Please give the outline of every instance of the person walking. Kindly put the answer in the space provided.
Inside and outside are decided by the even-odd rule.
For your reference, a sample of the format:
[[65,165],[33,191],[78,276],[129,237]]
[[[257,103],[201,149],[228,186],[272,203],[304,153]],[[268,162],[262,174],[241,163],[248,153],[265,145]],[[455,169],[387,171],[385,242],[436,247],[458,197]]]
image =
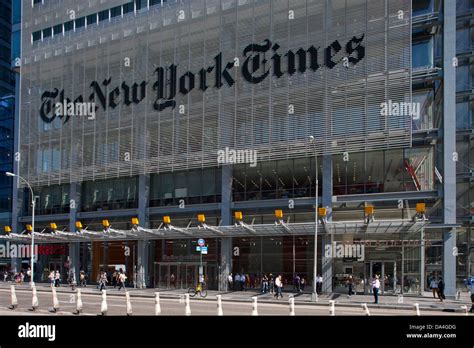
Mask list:
[[471,307],[469,311],[470,313],[474,313],[474,271],[472,271],[471,275],[466,281],[466,287],[467,285],[469,292],[470,290],[471,306]]
[[350,275],[347,281],[348,291],[348,298],[350,298],[353,294],[353,280],[352,275]]
[[238,273],[237,272],[234,278],[234,289],[235,291],[240,290],[240,274]]
[[122,287],[125,288],[125,282],[127,278],[127,277],[123,271],[122,270],[119,272],[118,279],[118,286],[119,286],[118,290],[120,291]]
[[322,287],[323,279],[321,275],[319,273],[316,278],[316,292],[319,296],[322,292]]
[[372,287],[374,298],[374,304],[378,304],[379,291],[380,287],[380,282],[378,274],[377,276],[376,274],[372,282]]
[[59,282],[60,284],[60,275],[59,270],[56,270],[54,273],[54,285],[55,287],[59,287],[60,286]]
[[264,276],[262,278],[262,290],[261,292],[263,293],[267,293],[268,291],[268,278],[266,274],[264,274]]
[[270,273],[269,278],[269,290],[271,294],[274,294],[275,290],[275,281],[274,277],[272,273]]
[[7,280],[8,276],[8,272],[9,271],[5,270],[3,275],[4,281],[5,283]]
[[444,302],[445,298],[446,298],[444,294],[445,285],[442,277],[440,275],[438,283],[438,296],[440,300],[440,302]]
[[103,272],[100,277],[99,284],[99,291],[106,290],[106,284],[108,283],[107,276],[106,272]]
[[84,271],[80,271],[80,286],[82,287],[86,287],[86,278],[85,273]]
[[431,289],[433,294],[433,298],[436,298],[436,294],[438,291],[438,282],[435,276],[431,280],[430,285],[430,289]]
[[305,287],[306,281],[304,277],[301,277],[301,292],[303,292]]
[[27,277],[27,281],[32,282],[31,273],[31,269],[29,266],[26,273]]
[[54,270],[50,270],[48,278],[50,282],[50,285],[53,286],[55,285],[55,274]]
[[279,297],[283,298],[282,291],[283,286],[282,277],[280,274],[275,280],[275,284],[276,290],[275,295],[274,295],[277,300]]
[[294,278],[294,286],[295,292],[300,292],[301,279],[300,278],[298,274],[296,274]]
[[243,272],[240,277],[240,290],[243,291],[245,290],[246,275]]
[[231,291],[233,288],[233,277],[231,272],[228,276],[228,291]]

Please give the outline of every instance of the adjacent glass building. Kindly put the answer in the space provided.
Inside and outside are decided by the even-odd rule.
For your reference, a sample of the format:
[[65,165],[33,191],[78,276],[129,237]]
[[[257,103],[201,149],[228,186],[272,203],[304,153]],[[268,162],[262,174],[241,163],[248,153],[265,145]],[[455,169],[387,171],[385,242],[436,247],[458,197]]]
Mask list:
[[[21,158],[14,170],[32,183],[36,198],[36,230],[41,247],[35,278],[45,280],[50,269],[86,271],[94,281],[101,270],[125,269],[131,285],[142,287],[186,288],[196,283],[201,262],[210,288],[225,290],[229,273],[248,273],[248,287],[257,287],[264,273],[281,274],[288,289],[296,273],[312,284],[316,257],[317,273],[322,274],[324,292],[345,291],[345,280],[352,274],[359,292],[369,292],[368,281],[375,273],[383,276],[383,293],[418,293],[425,289],[430,274],[444,275],[447,285],[446,293],[452,296],[472,269],[472,172],[474,149],[472,145],[471,62],[472,39],[470,18],[474,3],[464,0],[453,6],[438,0],[364,0],[350,1],[290,0],[86,1],[41,1],[23,2],[20,105],[15,140]],[[22,240],[13,234],[22,232],[31,221],[30,193],[20,184],[14,192],[13,233],[2,239]],[[94,107],[86,116],[56,108],[59,102]],[[315,252],[315,197],[323,215],[318,223],[317,256]],[[352,246],[364,255],[331,254],[339,246]],[[209,253],[201,256],[196,250],[197,238],[205,238]],[[424,203],[427,221],[417,216],[416,203]],[[375,221],[364,216],[364,208],[373,206]],[[283,210],[283,218],[275,217],[275,210]],[[205,214],[205,222],[198,220],[197,214]],[[12,260],[12,268],[18,268],[20,262]],[[112,225],[104,230],[104,218]],[[137,216],[139,228],[131,223]]]

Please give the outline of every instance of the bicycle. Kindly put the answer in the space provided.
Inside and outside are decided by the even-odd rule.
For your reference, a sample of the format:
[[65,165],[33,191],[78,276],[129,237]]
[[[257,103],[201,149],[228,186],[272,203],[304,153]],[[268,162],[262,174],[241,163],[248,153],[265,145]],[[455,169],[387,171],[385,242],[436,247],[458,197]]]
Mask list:
[[207,296],[207,290],[204,283],[198,283],[196,287],[195,288],[193,287],[189,288],[188,292],[191,297],[193,297],[197,295],[199,293],[202,298],[203,296],[203,298]]

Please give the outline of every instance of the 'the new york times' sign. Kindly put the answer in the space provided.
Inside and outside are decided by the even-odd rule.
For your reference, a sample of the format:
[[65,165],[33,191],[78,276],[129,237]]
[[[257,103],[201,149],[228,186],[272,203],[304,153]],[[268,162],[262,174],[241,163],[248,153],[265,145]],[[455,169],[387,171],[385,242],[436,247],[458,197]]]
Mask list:
[[[158,67],[155,71],[156,79],[152,84],[148,81],[134,82],[131,86],[124,80],[120,86],[111,86],[113,77],[106,78],[100,83],[94,80],[90,84],[92,92],[87,99],[91,102],[97,102],[104,111],[108,108],[114,109],[121,103],[126,106],[142,102],[147,97],[147,86],[151,85],[155,92],[153,106],[156,111],[162,111],[168,108],[174,109],[176,105],[176,96],[178,92],[184,96],[196,88],[204,92],[209,88],[213,87],[218,89],[225,85],[232,87],[235,83],[234,74],[231,70],[235,68],[235,60],[223,63],[222,53],[218,53],[214,58],[215,64],[200,70],[196,73],[187,71],[178,78],[178,64],[172,64],[168,67]],[[365,48],[363,42],[364,34],[359,37],[352,37],[343,47],[337,39],[323,50],[323,56],[324,64],[320,64],[321,59],[317,47],[311,46],[307,50],[300,48],[295,52],[290,50],[284,54],[279,53],[280,45],[267,39],[264,44],[249,44],[243,51],[244,60],[241,70],[244,80],[253,84],[259,84],[271,75],[279,79],[285,75],[291,76],[296,73],[315,72],[319,69],[324,68],[332,69],[338,64],[343,64],[348,68],[362,60],[365,55]],[[56,117],[64,118],[64,123],[68,121],[70,116],[56,113],[53,106],[64,101],[71,102],[69,98],[65,96],[65,91],[54,87],[53,91],[46,91],[41,95],[42,104],[40,110],[40,115],[44,122],[51,123]],[[73,103],[83,103],[85,99],[82,94],[73,100]],[[344,49],[344,58],[336,60],[333,58]],[[270,62],[266,59],[271,55]],[[95,106],[97,112],[100,106]],[[212,72],[214,76],[210,76]]]
[[[32,45],[24,39],[32,33],[24,32],[22,79],[22,117],[28,120],[28,127],[21,128],[22,146],[21,171],[39,184],[86,180],[136,174],[215,166],[218,152],[226,149],[255,151],[260,161],[308,156],[314,153],[334,153],[377,150],[411,145],[411,120],[409,115],[381,115],[380,104],[386,102],[411,102],[410,43],[410,0],[395,0],[388,3],[372,0],[342,1],[292,0],[254,1],[250,0],[204,1],[196,0],[148,11],[62,38]],[[67,104],[93,103],[94,117],[87,118],[64,112]],[[26,6],[24,17],[33,22],[32,10]],[[317,140],[313,145],[307,144],[310,134]]]

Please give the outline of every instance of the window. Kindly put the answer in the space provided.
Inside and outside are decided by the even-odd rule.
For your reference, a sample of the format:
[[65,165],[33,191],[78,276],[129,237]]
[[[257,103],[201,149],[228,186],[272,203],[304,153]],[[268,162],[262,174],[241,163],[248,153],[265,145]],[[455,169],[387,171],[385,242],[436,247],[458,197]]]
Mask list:
[[99,12],[98,16],[99,20],[99,22],[107,20],[109,20],[109,10],[106,10]]
[[150,6],[159,5],[161,5],[161,0],[150,0],[149,3]]
[[33,32],[32,35],[33,42],[41,40],[41,31],[35,31],[37,32]]
[[469,33],[469,28],[464,28],[456,31],[456,53],[458,54],[466,52],[471,49],[471,41]]
[[77,29],[85,26],[85,17],[82,17],[75,20],[75,28]]
[[116,17],[121,16],[122,6],[117,6],[111,9],[111,16],[112,18]]
[[433,42],[430,38],[430,40],[426,40],[414,43],[412,49],[412,69],[427,69],[433,67]]
[[94,25],[92,24],[97,24],[97,13],[89,15],[86,17],[87,21],[87,26]]
[[123,7],[123,14],[130,13],[130,12],[134,12],[134,3],[132,2],[125,4],[121,7]]
[[62,34],[63,28],[62,24],[59,24],[53,27],[53,32],[55,36],[58,35]]
[[43,38],[47,38],[52,36],[52,29],[50,26],[49,28],[43,29]]
[[146,8],[147,6],[147,1],[145,0],[135,0],[136,5],[136,9],[137,11],[143,8]]
[[470,114],[471,112],[469,106],[469,102],[465,102],[457,103],[456,106],[456,125],[457,129],[469,129],[471,125],[471,118]]
[[74,26],[74,24],[73,26],[74,21],[70,21],[65,23],[64,24],[64,30],[65,32],[73,30]]
[[419,0],[417,1],[413,1],[412,4],[412,10],[413,16],[417,16],[426,14],[434,12],[433,11],[433,1],[431,0]]

